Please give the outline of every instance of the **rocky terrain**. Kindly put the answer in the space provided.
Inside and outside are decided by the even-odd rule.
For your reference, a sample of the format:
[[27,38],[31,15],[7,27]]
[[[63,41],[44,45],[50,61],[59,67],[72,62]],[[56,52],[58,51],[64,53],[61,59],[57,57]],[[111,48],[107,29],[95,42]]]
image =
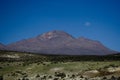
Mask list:
[[7,45],[7,49],[10,50],[26,52],[40,53],[49,54],[66,55],[105,55],[110,54],[117,53],[117,52],[110,49],[109,49],[103,45],[103,44],[98,41],[94,40],[92,40],[82,37],[76,38],[69,34],[63,31],[49,31],[51,32],[44,33],[40,35],[39,35],[36,37],[28,39],[26,39]]
[[82,56],[58,55],[43,55],[23,52],[9,51],[2,50],[1,52],[0,50],[0,80],[120,80],[120,54],[97,56],[88,56],[90,55]]
[[0,50],[5,50],[5,44],[4,46],[1,42],[0,44]]

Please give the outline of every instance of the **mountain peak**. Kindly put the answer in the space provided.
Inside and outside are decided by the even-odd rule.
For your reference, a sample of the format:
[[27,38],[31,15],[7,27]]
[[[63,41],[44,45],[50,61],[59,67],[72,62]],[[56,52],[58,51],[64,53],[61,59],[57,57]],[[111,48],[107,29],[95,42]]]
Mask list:
[[38,38],[42,39],[47,40],[59,37],[69,37],[73,38],[71,35],[63,31],[55,30],[53,31],[47,32],[43,34],[38,36]]
[[93,40],[83,37],[77,38],[77,39],[73,37],[69,34],[63,31],[54,30],[54,31],[47,32],[36,37],[31,39],[27,39],[27,40],[14,43],[10,45],[8,45],[8,46],[10,50],[21,51],[31,52],[38,53],[53,54],[57,54],[61,55],[59,54],[72,55],[103,55],[108,54],[115,53],[117,52],[112,51],[106,47],[101,43],[97,41]]

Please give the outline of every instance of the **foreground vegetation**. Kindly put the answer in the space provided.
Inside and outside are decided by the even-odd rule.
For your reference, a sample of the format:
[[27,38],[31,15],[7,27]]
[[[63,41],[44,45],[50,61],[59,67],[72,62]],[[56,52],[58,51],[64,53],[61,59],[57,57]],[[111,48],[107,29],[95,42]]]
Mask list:
[[104,56],[68,56],[58,55],[60,56],[54,55],[41,55],[28,53],[9,51],[0,51],[0,80],[120,80],[120,58],[119,54]]

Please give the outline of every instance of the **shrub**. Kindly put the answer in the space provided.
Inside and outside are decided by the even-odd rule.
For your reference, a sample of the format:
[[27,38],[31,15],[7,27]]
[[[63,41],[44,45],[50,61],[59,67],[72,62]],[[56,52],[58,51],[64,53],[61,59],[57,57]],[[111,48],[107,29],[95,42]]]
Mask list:
[[111,80],[115,80],[117,79],[113,76],[112,75]]
[[108,77],[103,77],[103,80],[106,80],[107,78]]
[[0,80],[3,80],[3,76],[0,76]]
[[120,80],[120,77],[118,77],[117,80]]
[[37,73],[36,78],[40,77],[39,73],[38,75]]
[[62,72],[63,73],[57,72],[55,72],[55,76],[57,77],[61,77],[62,78],[66,77],[66,74]]
[[55,78],[52,80],[58,80],[60,78]]

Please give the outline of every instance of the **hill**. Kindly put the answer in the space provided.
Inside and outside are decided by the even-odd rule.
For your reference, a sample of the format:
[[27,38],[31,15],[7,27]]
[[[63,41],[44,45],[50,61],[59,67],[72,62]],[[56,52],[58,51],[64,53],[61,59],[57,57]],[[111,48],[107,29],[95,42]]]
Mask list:
[[117,52],[110,49],[106,47],[100,42],[95,40],[91,40],[83,37],[77,38],[75,38],[71,35],[63,31],[49,31],[51,32],[44,33],[40,35],[36,36],[38,37],[23,40],[7,45],[8,49],[8,50],[12,50],[16,51],[25,52],[42,53],[48,54],[65,55],[105,55],[110,54],[117,53]]
[[6,48],[4,44],[0,43],[0,50],[5,50]]

